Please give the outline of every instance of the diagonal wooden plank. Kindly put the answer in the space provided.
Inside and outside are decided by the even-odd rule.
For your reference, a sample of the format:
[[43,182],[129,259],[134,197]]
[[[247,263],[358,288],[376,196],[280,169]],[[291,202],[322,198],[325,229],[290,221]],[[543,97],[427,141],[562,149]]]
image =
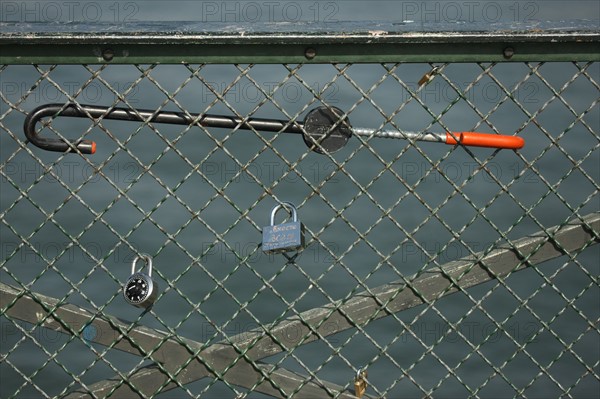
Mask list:
[[[174,339],[164,332],[141,326],[131,328],[130,324],[113,317],[95,314],[83,308],[68,304],[59,306],[57,299],[36,293],[25,294],[13,287],[0,283],[2,314],[35,324],[39,323],[46,328],[75,335],[83,334],[83,329],[90,325],[95,327],[96,335],[91,341],[107,346],[114,344],[114,348],[141,356],[145,356],[162,366],[139,369],[124,385],[120,377],[99,382],[89,389],[97,396],[101,397],[115,390],[116,397],[131,397],[132,388],[149,397],[164,384],[169,383],[167,390],[177,386],[169,376],[185,380],[191,379],[196,380],[209,375],[226,373],[222,378],[233,384],[248,388],[253,387],[262,377],[268,376],[253,389],[273,396],[281,396],[283,392],[295,392],[302,397],[319,397],[328,391],[338,393],[340,398],[352,398],[340,386],[324,381],[311,381],[306,377],[281,368],[271,371],[272,365],[251,363],[243,358],[236,362],[237,353],[232,346],[219,344],[214,346],[203,352],[192,361],[193,367],[189,366],[178,374],[180,367],[188,361],[194,352],[200,352],[203,345],[192,340],[180,338]],[[74,392],[68,397],[89,397],[87,392]],[[196,374],[192,377],[186,376],[192,369]],[[43,319],[50,313],[50,317]]]
[[[423,274],[405,278],[410,283],[409,287],[403,279],[359,293],[349,299],[306,311],[282,322],[269,329],[270,336],[258,331],[253,334],[244,334],[230,339],[240,348],[251,347],[248,354],[253,360],[280,353],[282,349],[273,341],[272,336],[289,348],[312,341],[319,337],[312,332],[317,331],[322,336],[327,336],[388,315],[423,304],[425,300],[430,301],[455,292],[459,289],[465,289],[509,274],[580,249],[588,245],[597,244],[600,240],[600,212],[584,216],[583,221],[575,220],[561,227],[554,227],[514,241],[512,247],[495,249],[487,254],[479,253],[474,256],[451,262]],[[522,262],[523,257],[528,259],[526,263]]]
[[[169,375],[174,376],[193,354],[201,350],[202,344],[189,339],[169,337],[167,333],[142,326],[131,327],[130,323],[110,316],[96,314],[86,309],[69,304],[60,305],[58,299],[37,293],[26,293],[8,285],[0,283],[0,293],[1,313],[17,319],[36,324],[40,323],[43,327],[69,334],[82,335],[85,326],[93,326],[96,332],[95,337],[90,341],[134,354],[146,357],[162,365],[150,371],[143,369],[128,380],[126,385],[120,387],[117,392],[126,392],[125,397],[131,395],[132,387],[145,394],[151,395],[162,385],[170,381]],[[315,382],[306,377],[281,369],[270,372],[272,366],[254,365],[242,358],[229,368],[238,356],[238,352],[230,345],[217,344],[200,354],[193,363],[200,363],[195,366],[189,366],[176,377],[181,378],[193,369],[195,373],[194,380],[210,375],[214,375],[215,370],[220,374],[229,367],[224,377],[229,383],[252,388],[265,375],[270,377],[257,386],[254,390],[277,396],[282,394],[276,387],[280,387],[284,392],[296,392],[300,395],[316,397],[318,391],[322,394],[327,391],[339,393],[341,397],[347,397],[340,386],[324,381]],[[112,391],[114,385],[123,385],[118,377],[112,381],[100,382],[95,388],[107,393]],[[255,369],[263,369],[263,375]],[[172,382],[170,388],[177,386]]]
[[[262,330],[233,337],[226,342],[212,345],[202,350],[177,378],[181,385],[230,368],[223,378],[229,381],[229,376],[237,375],[238,369],[250,377],[244,386],[251,386],[262,377],[246,359],[232,363],[240,355],[231,343],[241,350],[249,349],[245,354],[251,359],[260,359],[317,339],[316,330],[320,336],[330,335],[380,317],[419,305],[427,301],[512,273],[596,243],[600,240],[600,213],[592,213],[579,220],[514,241],[512,248],[497,248],[486,255],[476,254],[477,263],[471,258],[451,262],[432,272],[407,278],[411,286],[402,281],[393,282],[358,294],[343,302],[338,302],[304,312],[270,328],[268,334]],[[162,357],[161,364],[174,371],[189,359],[190,354],[188,349],[183,348],[182,342],[195,352],[200,344],[190,340],[167,338],[163,333],[143,327],[135,327],[131,332],[133,342],[119,338],[117,349],[139,354],[141,344],[149,352],[162,342],[161,347],[155,352]],[[35,323],[40,314],[31,311],[47,297],[39,297],[35,300],[2,283],[2,295],[3,311],[17,318]],[[58,321],[78,312],[88,312],[70,305],[57,307],[52,318],[43,326],[63,331],[64,327]],[[164,371],[156,371],[133,376],[128,382],[140,387],[150,380],[164,376]],[[111,330],[114,326],[127,327],[124,322],[104,317],[94,320],[95,327]]]
[[[369,320],[383,317],[392,312],[399,312],[422,304],[424,299],[430,300],[456,292],[460,288],[452,284],[451,280],[456,281],[462,290],[517,271],[523,270],[529,265],[535,265],[600,242],[600,213],[593,213],[560,227],[556,226],[523,238],[514,241],[512,248],[498,248],[485,255],[478,253],[473,257],[447,263],[438,270],[416,277],[407,278],[411,283],[411,288],[407,290],[406,283],[399,281],[371,289],[369,293],[362,292],[346,301],[307,311],[297,316],[284,321],[270,329],[270,333],[288,347],[299,344],[302,337],[306,336],[303,344],[317,338],[308,326],[319,331],[322,336],[327,336],[355,326],[345,315],[352,319],[353,323],[363,323]],[[255,346],[250,349],[250,355],[260,358],[281,352],[279,346],[262,331],[230,338],[241,348],[249,347],[253,341],[258,340]],[[139,377],[141,382],[157,377],[156,373]],[[482,258],[476,264],[472,258]],[[378,304],[388,302],[384,308]],[[527,263],[522,262],[523,257],[528,259]],[[189,372],[188,376],[196,375]]]

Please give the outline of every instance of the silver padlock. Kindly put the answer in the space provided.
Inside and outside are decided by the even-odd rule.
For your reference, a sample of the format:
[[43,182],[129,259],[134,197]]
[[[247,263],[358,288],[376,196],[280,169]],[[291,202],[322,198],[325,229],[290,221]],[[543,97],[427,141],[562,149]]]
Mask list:
[[[300,249],[304,247],[304,226],[298,220],[296,207],[291,202],[284,202],[274,207],[271,213],[270,221],[270,225],[263,228],[262,250],[267,253],[271,253],[291,251]],[[292,222],[275,225],[275,219],[276,213],[281,209],[287,209],[291,212],[292,218]]]
[[[153,304],[158,295],[158,284],[151,278],[152,272],[152,258],[148,255],[142,255],[144,256],[139,256],[134,259],[131,266],[131,275],[128,279],[123,287],[123,294],[126,301],[132,305],[139,307],[146,308]],[[148,275],[140,271],[136,273],[136,262],[142,258],[146,263],[148,270]]]

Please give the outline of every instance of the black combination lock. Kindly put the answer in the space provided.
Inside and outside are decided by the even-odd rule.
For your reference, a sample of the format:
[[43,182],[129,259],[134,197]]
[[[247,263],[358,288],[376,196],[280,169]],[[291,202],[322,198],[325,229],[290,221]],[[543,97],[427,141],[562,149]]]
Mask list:
[[[147,308],[154,303],[158,295],[158,284],[151,278],[152,270],[152,261],[151,257],[147,255],[134,258],[131,268],[131,275],[126,282],[123,288],[123,294],[126,301],[132,305],[143,308]],[[146,274],[140,271],[136,273],[136,262],[141,259],[144,260],[147,266],[148,274]]]

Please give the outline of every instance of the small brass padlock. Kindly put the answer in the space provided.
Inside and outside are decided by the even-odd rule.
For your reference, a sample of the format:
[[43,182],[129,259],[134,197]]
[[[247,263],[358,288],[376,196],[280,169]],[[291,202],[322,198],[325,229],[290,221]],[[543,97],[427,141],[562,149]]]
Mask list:
[[[144,308],[148,308],[156,299],[158,295],[158,284],[151,279],[152,269],[152,258],[148,255],[134,258],[131,268],[131,275],[128,279],[123,287],[123,292],[125,300],[132,305]],[[136,262],[142,258],[146,263],[148,270],[148,275],[140,271],[136,273]]]
[[362,398],[366,391],[367,386],[367,382],[366,380],[367,376],[367,372],[368,371],[359,369],[355,377],[354,387],[355,391],[355,396],[359,398]]
[[427,72],[418,82],[418,86],[420,87],[429,83],[433,80],[440,69],[439,67],[434,67],[431,71]]
[[[304,245],[304,226],[298,220],[296,207],[291,202],[284,202],[274,207],[271,213],[270,221],[270,225],[263,228],[262,250],[267,253],[283,252],[301,249]],[[277,212],[283,208],[288,209],[292,215],[292,222],[275,225],[275,217]]]

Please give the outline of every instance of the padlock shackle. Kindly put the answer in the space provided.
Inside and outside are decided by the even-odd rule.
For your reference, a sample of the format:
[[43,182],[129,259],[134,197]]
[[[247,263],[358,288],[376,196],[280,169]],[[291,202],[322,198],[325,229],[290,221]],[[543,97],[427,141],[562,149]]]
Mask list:
[[360,380],[361,379],[365,379],[367,376],[367,372],[366,368],[359,368],[356,373],[355,380],[356,381]]
[[276,214],[280,209],[285,208],[290,211],[292,216],[293,222],[297,222],[297,210],[294,204],[293,203],[284,201],[274,207],[271,213],[270,220],[270,225],[273,226],[275,225],[275,218]]
[[147,254],[143,254],[135,257],[132,263],[131,268],[131,275],[135,274],[136,272],[136,264],[138,260],[143,259],[145,262],[148,269],[148,274],[147,272],[148,277],[152,277],[152,268],[153,270],[152,263],[152,258]]

